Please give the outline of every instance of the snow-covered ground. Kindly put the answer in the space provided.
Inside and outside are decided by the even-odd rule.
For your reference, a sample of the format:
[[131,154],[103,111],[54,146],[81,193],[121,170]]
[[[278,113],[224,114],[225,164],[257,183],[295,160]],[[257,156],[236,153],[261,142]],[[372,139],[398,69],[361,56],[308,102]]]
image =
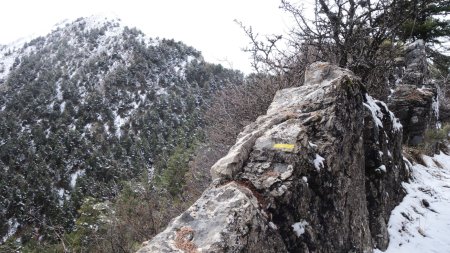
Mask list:
[[71,188],[75,188],[78,177],[85,175],[85,170],[83,169],[76,171],[70,175],[70,186]]
[[5,242],[12,236],[16,233],[19,226],[20,225],[15,218],[10,218],[7,222],[8,227],[8,231],[6,235],[2,238],[0,239],[0,243],[4,243]]
[[[433,157],[424,156],[423,159],[428,166],[418,164],[412,165],[412,172],[413,180],[409,183],[404,183],[407,194],[399,206],[394,209],[390,218],[388,227],[390,236],[390,243],[388,249],[384,252],[391,253],[443,253],[450,252],[450,156],[442,153]],[[381,250],[375,250],[375,253],[381,253]]]

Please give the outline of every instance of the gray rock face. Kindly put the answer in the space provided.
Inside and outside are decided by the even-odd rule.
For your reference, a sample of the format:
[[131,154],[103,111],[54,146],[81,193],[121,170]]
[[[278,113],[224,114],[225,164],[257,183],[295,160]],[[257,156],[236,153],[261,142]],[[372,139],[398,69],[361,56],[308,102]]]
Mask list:
[[430,87],[419,88],[412,85],[401,85],[396,88],[389,101],[389,107],[400,120],[404,128],[404,142],[410,145],[416,145],[423,142],[424,135],[426,130],[429,129],[435,128],[438,117],[438,112],[437,93],[435,89]]
[[409,175],[408,171],[405,167],[402,155],[402,126],[392,112],[389,111],[385,103],[372,100],[366,93],[366,100],[365,105],[369,110],[365,110],[363,138],[364,140],[365,172],[366,182],[365,181],[367,207],[369,214],[369,224],[374,246],[382,250],[386,249],[389,243],[389,239],[387,229],[388,220],[391,212],[403,198],[404,194],[403,189],[400,184],[408,179]]
[[212,168],[213,183],[193,206],[170,223],[166,230],[158,235],[138,252],[146,252],[372,252],[374,247],[385,249],[388,243],[387,222],[390,212],[403,197],[401,182],[408,178],[401,153],[402,129],[398,121],[383,103],[374,100],[366,93],[363,84],[349,71],[324,63],[314,63],[306,72],[304,86],[282,90],[277,93],[267,113],[245,128],[227,156],[218,161]]
[[418,40],[413,43],[407,45],[405,49],[405,58],[403,63],[399,65],[399,69],[404,69],[403,73],[399,73],[396,86],[388,101],[389,107],[395,114],[400,119],[401,123],[404,127],[403,131],[404,135],[403,141],[410,145],[416,145],[422,143],[424,138],[425,130],[435,128],[439,117],[439,110],[438,95],[436,87],[430,80],[424,42],[422,40]]
[[235,182],[231,182],[218,187],[213,186],[206,190],[200,199],[192,206],[181,215],[173,220],[167,229],[158,235],[145,247],[137,252],[243,252],[258,252],[259,247],[266,250],[265,252],[286,252],[286,249],[279,234],[271,227],[267,221],[267,215],[260,207],[258,200],[252,192],[246,185]]
[[405,62],[406,68],[402,78],[403,83],[410,85],[421,86],[425,83],[428,78],[429,80],[429,74],[426,53],[424,40],[417,40],[414,42],[406,45],[405,52]]
[[442,81],[437,84],[441,88],[438,93],[439,99],[439,108],[438,106],[439,112],[439,120],[442,122],[450,122],[450,77],[448,80]]

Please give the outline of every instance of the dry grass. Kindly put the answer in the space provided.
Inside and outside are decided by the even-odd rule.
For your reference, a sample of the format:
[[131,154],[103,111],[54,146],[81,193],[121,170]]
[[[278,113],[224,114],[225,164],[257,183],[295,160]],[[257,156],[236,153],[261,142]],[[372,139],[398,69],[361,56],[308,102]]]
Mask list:
[[403,149],[405,157],[410,160],[422,165],[427,166],[423,160],[422,156],[425,155],[431,156],[441,151],[447,154],[450,150],[448,150],[448,144],[450,140],[450,124],[446,123],[439,129],[430,129],[425,132],[424,137],[424,142],[416,146],[404,146]]
[[425,152],[421,147],[403,146],[403,154],[407,160],[426,166],[426,164],[423,159],[422,157],[425,153]]

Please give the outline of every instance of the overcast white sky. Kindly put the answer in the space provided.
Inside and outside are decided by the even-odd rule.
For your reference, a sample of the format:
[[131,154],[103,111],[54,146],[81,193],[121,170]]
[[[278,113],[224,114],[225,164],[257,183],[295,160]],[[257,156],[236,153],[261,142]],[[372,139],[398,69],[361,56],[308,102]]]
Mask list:
[[129,0],[125,1],[113,0],[10,0],[1,3],[0,20],[0,44],[8,44],[20,38],[32,35],[44,35],[51,31],[53,25],[63,20],[99,14],[110,15],[121,18],[125,25],[137,27],[150,37],[171,38],[181,41],[201,51],[207,61],[219,63],[227,67],[234,67],[247,73],[251,72],[249,55],[240,50],[249,43],[243,32],[233,20],[241,20],[244,24],[253,26],[254,30],[262,34],[281,34],[289,28],[288,17],[278,7],[281,0]]

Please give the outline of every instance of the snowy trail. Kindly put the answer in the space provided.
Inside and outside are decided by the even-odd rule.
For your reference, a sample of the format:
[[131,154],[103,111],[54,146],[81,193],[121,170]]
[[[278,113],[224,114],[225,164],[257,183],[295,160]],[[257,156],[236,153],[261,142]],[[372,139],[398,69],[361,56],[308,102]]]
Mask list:
[[[442,153],[433,157],[423,156],[424,160],[427,165],[426,167],[416,163],[412,168],[413,181],[409,183],[404,183],[407,194],[401,203],[393,211],[390,218],[388,227],[390,236],[390,243],[388,249],[384,252],[391,253],[443,253],[450,252],[450,157]],[[375,253],[380,253],[383,251],[375,250]]]

